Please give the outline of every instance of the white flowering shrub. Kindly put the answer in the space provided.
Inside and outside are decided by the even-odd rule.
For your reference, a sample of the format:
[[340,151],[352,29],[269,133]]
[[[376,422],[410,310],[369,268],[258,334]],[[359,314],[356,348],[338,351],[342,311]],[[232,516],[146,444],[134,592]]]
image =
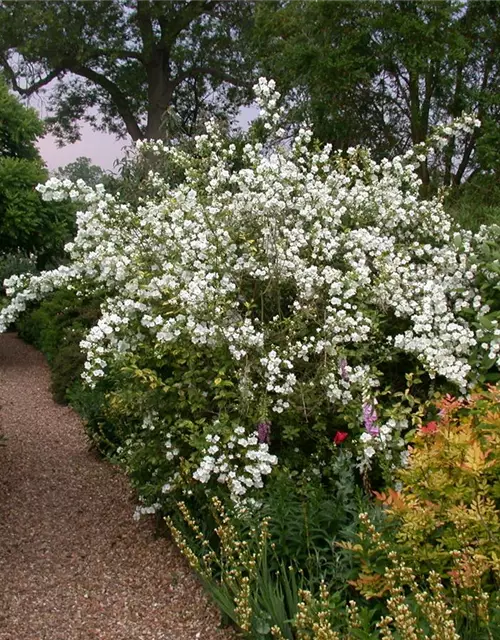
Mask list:
[[[193,154],[153,141],[138,143],[138,153],[163,155],[177,172],[172,185],[152,171],[145,183],[150,196],[130,205],[102,188],[52,179],[38,188],[46,200],[67,198],[83,204],[77,215],[78,232],[67,249],[72,263],[41,275],[13,277],[5,285],[12,301],[0,314],[0,328],[5,329],[29,303],[60,287],[105,291],[101,318],[80,344],[86,355],[84,378],[90,386],[108,383],[112,408],[131,431],[120,452],[152,485],[150,504],[174,489],[225,485],[236,498],[259,486],[277,463],[302,466],[310,456],[321,459],[332,455],[335,445],[353,448],[359,469],[366,471],[378,460],[397,465],[405,455],[403,435],[427,394],[447,385],[464,390],[480,375],[481,362],[499,365],[498,331],[478,329],[489,312],[476,283],[482,268],[475,254],[476,239],[468,232],[455,230],[439,199],[420,200],[417,168],[427,152],[425,144],[395,159],[375,162],[367,150],[355,148],[344,154],[314,145],[312,132],[304,125],[290,145],[281,143],[279,96],[272,81],[261,79],[255,89],[268,139],[237,145],[220,135],[214,122],[208,123],[206,133],[197,137]],[[479,123],[467,117],[445,129],[447,135],[469,130]],[[431,144],[440,147],[447,136],[438,131]],[[142,429],[147,416],[155,416],[152,428]],[[486,243],[486,229],[479,240]]]

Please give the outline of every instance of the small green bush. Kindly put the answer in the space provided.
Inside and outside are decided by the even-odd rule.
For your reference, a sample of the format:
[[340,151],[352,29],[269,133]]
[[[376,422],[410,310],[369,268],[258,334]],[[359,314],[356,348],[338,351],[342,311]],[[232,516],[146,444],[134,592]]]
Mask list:
[[78,381],[85,359],[76,341],[72,340],[62,346],[52,360],[52,392],[57,402],[64,403],[66,399],[67,390],[71,387]]
[[22,317],[17,326],[20,337],[32,344],[43,352],[51,368],[52,374],[52,389],[56,400],[61,403],[65,401],[68,389],[74,386],[79,380],[85,358],[80,349],[79,344],[90,327],[94,325],[100,316],[100,301],[98,296],[78,296],[75,291],[62,290],[55,293]]
[[105,412],[106,400],[106,392],[103,388],[93,389],[81,384],[79,377],[72,384],[65,392],[65,398],[72,407],[83,419],[86,433],[93,448],[104,456],[112,456],[117,446],[117,442],[116,425],[109,422]]

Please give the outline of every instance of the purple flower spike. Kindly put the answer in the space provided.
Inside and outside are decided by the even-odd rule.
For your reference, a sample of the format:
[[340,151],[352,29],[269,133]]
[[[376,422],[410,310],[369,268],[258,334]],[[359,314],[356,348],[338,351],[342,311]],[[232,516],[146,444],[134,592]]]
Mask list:
[[343,380],[348,382],[349,380],[349,376],[347,370],[347,361],[345,358],[341,358],[339,362],[339,372]]
[[258,439],[259,443],[264,443],[269,444],[270,438],[271,423],[266,421],[262,421],[264,422],[259,423],[257,427],[257,431]]
[[377,418],[377,414],[374,406],[370,403],[365,403],[363,406],[363,420],[365,429],[370,435],[375,436],[379,434],[379,428],[375,424]]

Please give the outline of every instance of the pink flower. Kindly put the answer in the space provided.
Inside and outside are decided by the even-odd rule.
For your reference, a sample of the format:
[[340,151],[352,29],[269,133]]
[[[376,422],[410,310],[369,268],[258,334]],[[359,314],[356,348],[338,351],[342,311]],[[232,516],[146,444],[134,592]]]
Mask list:
[[264,422],[259,423],[257,427],[257,431],[258,439],[259,443],[265,443],[269,444],[270,439],[271,423],[266,421],[262,421]]
[[377,418],[377,414],[374,406],[368,402],[363,405],[363,420],[365,429],[370,435],[375,436],[379,434],[379,428],[375,424]]
[[347,369],[347,361],[345,358],[341,358],[339,362],[339,372],[343,380],[348,382],[349,381],[349,377]]

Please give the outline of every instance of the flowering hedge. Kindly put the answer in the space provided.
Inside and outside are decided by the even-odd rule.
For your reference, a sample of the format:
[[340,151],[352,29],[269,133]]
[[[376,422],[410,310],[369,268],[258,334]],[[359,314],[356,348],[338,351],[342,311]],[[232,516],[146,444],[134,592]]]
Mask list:
[[[207,134],[196,137],[194,154],[153,140],[138,144],[138,154],[164,156],[183,180],[172,184],[151,171],[145,187],[150,195],[133,207],[103,188],[53,179],[38,188],[46,200],[70,199],[82,203],[75,240],[67,247],[72,263],[36,276],[15,276],[5,284],[12,301],[0,314],[0,329],[5,329],[30,303],[63,286],[80,292],[101,291],[105,297],[101,318],[80,344],[86,355],[84,378],[89,385],[107,389],[108,415],[119,424],[123,436],[118,453],[147,490],[145,510],[154,510],[168,493],[222,483],[236,499],[259,487],[277,463],[320,470],[338,446],[351,449],[360,470],[365,473],[378,461],[390,469],[406,458],[403,433],[423,415],[423,403],[433,392],[447,385],[464,390],[487,368],[499,363],[500,333],[479,291],[478,279],[490,278],[476,256],[478,248],[489,241],[488,229],[474,236],[453,226],[439,199],[420,200],[417,170],[429,148],[422,144],[402,157],[375,162],[366,149],[349,149],[345,154],[316,146],[306,125],[289,144],[282,141],[280,98],[272,81],[260,80],[256,90],[266,141],[249,138],[242,147],[223,137],[213,122],[207,123]],[[434,135],[430,145],[442,147],[448,135],[469,131],[479,123],[468,116]]]

